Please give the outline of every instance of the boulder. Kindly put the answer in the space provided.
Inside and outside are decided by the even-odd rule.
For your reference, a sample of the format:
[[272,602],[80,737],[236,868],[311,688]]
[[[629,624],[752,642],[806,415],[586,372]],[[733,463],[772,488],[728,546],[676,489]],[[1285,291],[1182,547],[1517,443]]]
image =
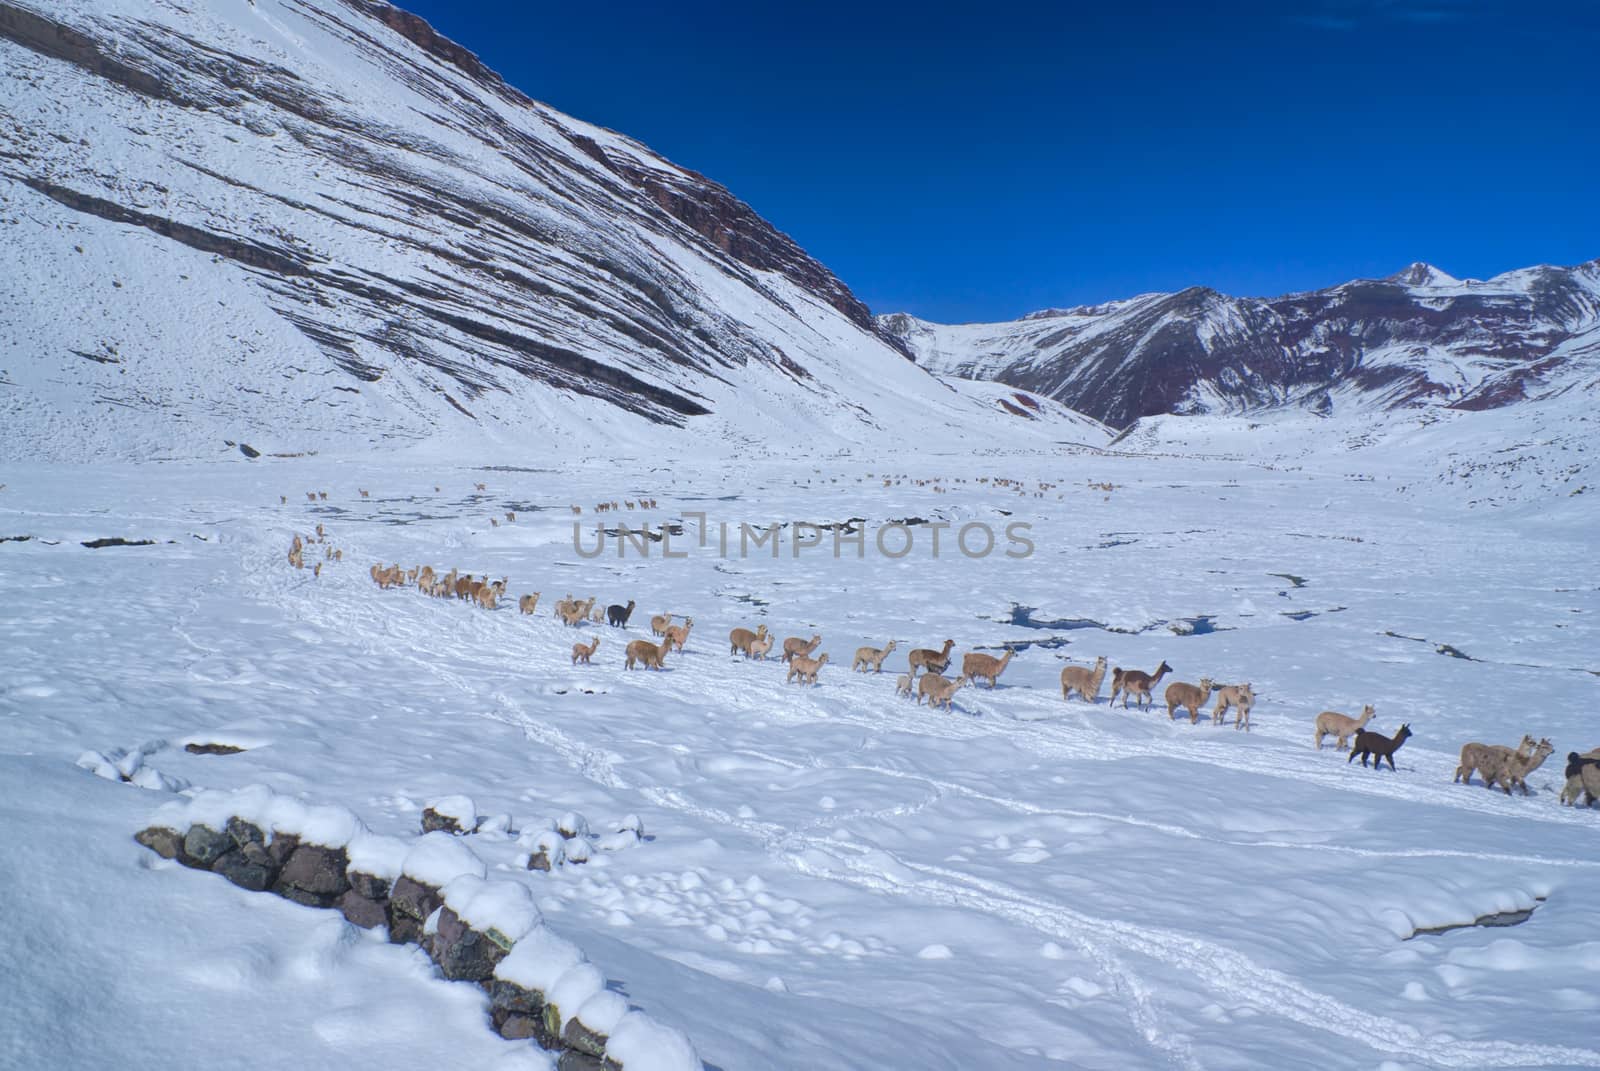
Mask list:
[[281,877],[271,887],[271,891],[284,898],[304,906],[319,908],[327,908],[337,906],[339,895],[313,892],[285,882]]
[[543,996],[539,992],[525,988],[514,983],[495,978],[489,982],[488,990],[492,1014],[500,1015],[519,1014],[542,1016],[544,1004]]
[[423,833],[438,831],[443,831],[458,835],[468,832],[454,816],[440,814],[430,807],[423,810],[421,820]]
[[348,890],[339,898],[337,906],[348,922],[356,926],[366,929],[388,924],[388,917],[385,904],[379,900],[365,896],[353,888]]
[[531,1039],[542,1048],[550,1049],[555,1047],[555,1040],[545,1030],[541,1016],[518,1013],[511,1013],[503,1017],[497,1017],[496,1028],[501,1037],[512,1040]]
[[359,895],[367,899],[378,901],[386,900],[390,894],[391,884],[387,879],[380,878],[360,871],[352,870],[346,873],[352,889]]
[[448,905],[441,910],[436,931],[429,944],[430,953],[446,979],[480,981],[492,978],[495,966],[509,949],[466,925]]
[[294,834],[279,833],[275,835],[270,844],[266,845],[266,849],[271,860],[280,868],[287,862],[299,845],[299,837]]
[[[211,869],[239,887],[252,891],[265,891],[273,883],[275,868],[265,865],[260,861],[249,858],[244,851],[230,851],[216,860]],[[252,845],[257,851],[261,850],[259,845]]]
[[333,849],[315,845],[303,844],[296,848],[283,867],[279,877],[279,883],[297,888],[305,892],[336,897],[351,887],[346,874],[348,860],[344,849]]
[[184,836],[174,830],[166,827],[152,826],[138,832],[134,837],[137,842],[167,859],[177,859],[183,851]]
[[591,1054],[574,1049],[563,1051],[557,1062],[557,1071],[620,1071],[620,1066],[603,1060]]
[[442,902],[437,888],[421,883],[405,874],[394,882],[389,895],[391,914],[399,914],[416,920],[420,925]]
[[577,1017],[573,1017],[568,1022],[561,1035],[562,1044],[570,1048],[597,1057],[603,1057],[605,1053],[606,1037],[581,1023]]
[[220,857],[235,848],[233,839],[225,833],[219,832],[203,825],[195,825],[190,828],[184,837],[182,854],[179,859],[183,864],[198,869],[210,869]]

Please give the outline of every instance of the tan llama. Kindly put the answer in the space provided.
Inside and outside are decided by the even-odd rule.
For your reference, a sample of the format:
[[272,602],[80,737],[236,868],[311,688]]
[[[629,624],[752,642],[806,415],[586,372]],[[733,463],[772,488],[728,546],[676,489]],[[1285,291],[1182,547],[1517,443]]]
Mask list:
[[805,654],[795,653],[790,660],[786,683],[793,682],[797,676],[802,684],[816,685],[819,669],[828,662],[829,656],[826,652],[816,659],[809,658]]
[[758,638],[764,638],[767,634],[767,628],[765,624],[761,624],[755,632],[743,627],[732,629],[729,635],[730,641],[730,654],[747,652],[751,642]]
[[1214,689],[1214,682],[1208,677],[1204,677],[1198,685],[1178,681],[1173,683],[1164,691],[1170,720],[1175,718],[1176,709],[1183,708],[1189,711],[1192,724],[1197,724],[1200,707],[1208,702]]
[[1317,714],[1314,725],[1315,730],[1314,741],[1317,749],[1321,750],[1323,738],[1328,735],[1337,736],[1337,750],[1342,751],[1348,750],[1350,739],[1364,728],[1374,715],[1376,709],[1370,704],[1366,704],[1359,718],[1353,718],[1340,712],[1326,711]]
[[664,643],[659,646],[647,640],[639,639],[630,642],[625,649],[625,669],[632,670],[637,663],[648,669],[663,670],[665,658],[668,652],[668,645]]
[[1107,669],[1107,661],[1104,656],[1100,656],[1093,667],[1074,666],[1070,665],[1063,668],[1060,674],[1060,679],[1063,701],[1069,699],[1072,691],[1077,691],[1084,700],[1095,703]]
[[590,644],[585,644],[580,641],[572,646],[572,663],[575,665],[580,663],[588,665],[592,656],[596,651],[601,641],[599,636],[594,636]]
[[857,649],[852,666],[852,670],[870,671],[876,673],[881,672],[882,663],[896,647],[897,641],[891,639],[885,647],[880,649],[866,646]]
[[814,634],[809,642],[800,637],[791,637],[784,639],[782,661],[787,662],[798,656],[809,657],[814,650],[820,645],[821,639],[820,634]]
[[1014,648],[1008,648],[1003,658],[998,658],[978,652],[971,652],[965,655],[963,659],[961,676],[975,683],[978,678],[987,678],[991,689],[996,686],[998,677],[1005,669],[1016,653]]

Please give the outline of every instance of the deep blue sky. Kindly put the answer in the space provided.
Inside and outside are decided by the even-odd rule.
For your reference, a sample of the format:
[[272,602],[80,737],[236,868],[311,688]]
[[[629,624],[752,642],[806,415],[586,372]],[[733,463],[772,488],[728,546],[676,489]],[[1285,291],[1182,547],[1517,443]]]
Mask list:
[[1008,319],[1029,311],[1204,284],[1235,295],[1270,295],[1388,274],[1421,259],[1460,277],[1482,277],[1535,263],[1577,263],[1600,256],[1600,3],[1487,0],[1289,0],[1285,3],[927,4],[901,3],[529,3],[524,0],[400,0],[532,96],[577,117],[617,130],[724,184],[838,274],[876,312],[905,310],[940,321]]

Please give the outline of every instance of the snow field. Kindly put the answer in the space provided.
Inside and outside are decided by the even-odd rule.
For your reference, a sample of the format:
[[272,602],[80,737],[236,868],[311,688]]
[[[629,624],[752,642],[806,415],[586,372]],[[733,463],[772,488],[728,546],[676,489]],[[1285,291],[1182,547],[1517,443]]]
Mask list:
[[[1347,481],[1341,456],[1287,471],[1194,456],[1122,457],[1060,451],[927,461],[948,491],[882,482],[882,460],[836,457],[805,465],[762,462],[735,474],[689,457],[630,478],[585,466],[516,473],[353,459],[139,469],[136,503],[122,473],[8,469],[1,527],[40,535],[200,531],[213,539],[91,551],[64,542],[3,544],[7,639],[22,653],[0,705],[13,747],[112,793],[154,798],[71,769],[83,749],[235,733],[261,743],[235,756],[156,749],[144,762],[203,789],[262,784],[289,796],[343,801],[378,835],[411,835],[425,803],[456,794],[528,831],[548,815],[638,815],[651,840],[544,873],[526,872],[526,835],[469,837],[489,877],[526,883],[546,929],[580,946],[628,986],[627,1000],[685,1032],[710,1065],[797,1067],[950,1067],[1148,1067],[1599,1066],[1585,1022],[1596,986],[1594,814],[1557,806],[1559,762],[1536,771],[1529,800],[1449,783],[1460,743],[1550,736],[1558,754],[1592,747],[1583,713],[1594,700],[1594,585],[1582,585],[1592,514],[1579,498],[1545,506],[1536,526],[1516,510],[1472,512],[1402,470]],[[582,559],[572,551],[570,503],[624,496],[660,498],[660,520],[722,509],[734,520],[1030,519],[1038,550],[1032,558],[784,558]],[[570,666],[571,632],[543,612],[532,618],[373,586],[365,567],[375,560],[512,577],[508,592],[639,601],[632,629],[608,630],[593,667]],[[1173,679],[1254,682],[1253,732],[1175,722],[1155,713],[1059,699],[1059,667],[1105,655],[1113,666],[1174,665]],[[894,698],[903,652],[950,636],[964,650],[1020,647],[996,689],[965,688],[949,715]],[[1395,774],[1358,769],[1309,745],[1315,712],[1376,704],[1375,728],[1414,727]],[[813,689],[783,684],[782,666],[726,657],[726,630],[765,621],[777,637],[821,633],[832,658]],[[621,670],[621,647],[666,609],[697,619],[687,651],[659,673]],[[282,562],[289,536],[322,520],[346,559],[314,580]],[[1403,939],[1416,929],[1533,907],[1522,926]],[[1029,499],[974,482],[982,474],[1059,482],[1061,498]],[[883,675],[851,674],[849,654],[899,640]],[[327,505],[277,499],[303,484],[332,490]],[[518,524],[490,529],[482,518],[516,503]]]

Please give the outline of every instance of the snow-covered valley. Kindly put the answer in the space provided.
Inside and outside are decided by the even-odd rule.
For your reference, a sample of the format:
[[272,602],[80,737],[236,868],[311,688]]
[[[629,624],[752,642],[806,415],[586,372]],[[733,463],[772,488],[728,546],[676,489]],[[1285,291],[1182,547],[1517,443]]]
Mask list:
[[[1280,428],[1299,456],[1230,458],[1225,425],[1196,418],[1181,452],[1151,437],[1126,453],[1041,446],[907,457],[721,458],[701,449],[652,448],[636,459],[466,459],[431,452],[87,467],[0,463],[0,539],[1,627],[11,663],[0,696],[7,895],[28,925],[0,954],[8,997],[0,1044],[16,1067],[193,1066],[227,1050],[234,1066],[544,1066],[532,1047],[493,1035],[478,988],[437,978],[428,959],[323,912],[246,891],[159,859],[131,839],[174,792],[261,784],[310,803],[344,805],[376,832],[414,838],[427,801],[462,794],[496,822],[463,839],[498,878],[527,884],[551,928],[579,945],[632,1004],[687,1033],[709,1068],[1600,1067],[1591,1027],[1600,996],[1595,812],[1559,805],[1566,753],[1598,747],[1593,496],[1538,487],[1480,506],[1432,467],[1448,450],[1353,449]],[[1018,651],[996,686],[960,689],[949,713],[895,695],[908,650],[949,639],[955,653]],[[637,813],[647,840],[545,873],[526,870],[526,831],[571,810],[602,826]],[[1524,797],[1451,783],[1461,744],[1514,743],[1526,732],[1555,746]],[[1408,722],[1416,736],[1378,773],[1311,745],[1316,713],[1368,704],[1385,735]],[[1173,666],[1151,711],[1060,698],[1060,669],[1104,656],[1113,667]],[[1166,715],[1164,685],[1204,678],[1255,686],[1251,732]],[[510,578],[496,610],[372,583],[375,561]],[[781,640],[819,634],[829,659],[813,687],[786,684],[783,663],[728,656],[729,629],[764,624]],[[738,526],[851,521],[864,529],[864,555],[822,530],[817,548],[738,551]],[[623,670],[623,648],[666,611],[695,619],[686,647],[657,672]],[[669,560],[612,542],[593,559],[595,525],[681,524]],[[638,605],[627,627],[565,628],[549,611],[565,595]],[[86,749],[142,771],[137,788],[75,766]],[[964,523],[993,529],[995,551],[971,558],[952,545]],[[880,675],[850,672],[856,647],[898,641]],[[1520,926],[1412,933],[1532,909]],[[572,665],[573,642],[601,637],[592,665]],[[284,555],[323,524],[299,571]],[[1419,433],[1458,436],[1492,414],[1463,414],[1463,424]],[[188,744],[233,744],[238,754],[190,754]],[[538,591],[537,613],[519,614],[516,597]],[[148,545],[84,547],[115,536]]]

